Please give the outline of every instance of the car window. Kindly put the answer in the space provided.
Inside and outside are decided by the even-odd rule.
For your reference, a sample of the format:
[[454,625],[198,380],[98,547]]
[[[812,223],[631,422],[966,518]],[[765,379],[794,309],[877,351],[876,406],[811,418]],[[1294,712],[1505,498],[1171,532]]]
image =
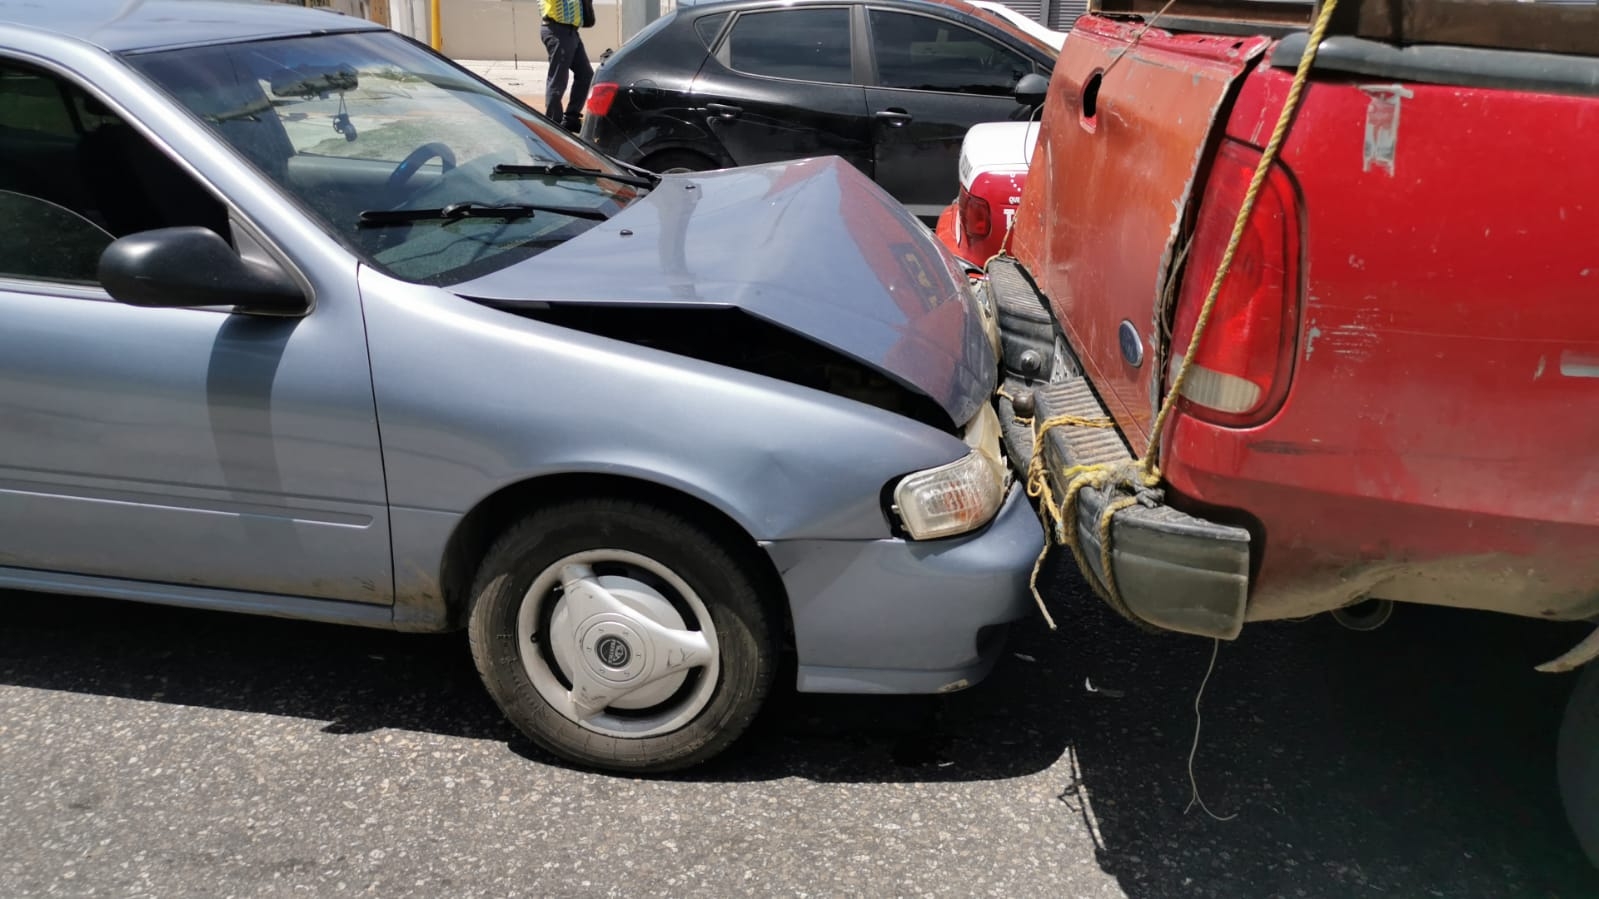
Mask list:
[[227,208],[181,167],[120,118],[74,84],[32,67],[0,60],[0,223],[0,275],[93,283],[100,250],[114,238],[150,229],[197,224],[228,238]]
[[849,11],[845,6],[746,13],[740,15],[717,53],[718,59],[731,69],[748,74],[816,82],[853,83]]
[[694,27],[700,38],[708,48],[712,46],[730,13],[724,12],[700,17],[695,20]]
[[0,125],[12,129],[20,129],[37,135],[70,138],[77,134],[72,119],[72,107],[55,80],[36,72],[14,69],[0,69]]
[[81,283],[95,283],[99,256],[113,240],[112,235],[77,213],[38,197],[0,189],[0,277],[7,277]]
[[1009,95],[1020,78],[1035,69],[1029,59],[970,29],[933,17],[874,9],[869,14],[879,86],[894,88],[999,95]]

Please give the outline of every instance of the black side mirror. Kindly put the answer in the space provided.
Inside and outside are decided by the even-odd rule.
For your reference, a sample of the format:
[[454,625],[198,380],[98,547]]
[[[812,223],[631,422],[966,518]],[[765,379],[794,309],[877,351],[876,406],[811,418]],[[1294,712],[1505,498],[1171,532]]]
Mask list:
[[97,278],[114,299],[133,306],[171,308],[231,306],[242,312],[297,314],[307,310],[307,299],[301,287],[282,270],[245,260],[216,233],[206,228],[189,226],[158,229],[128,235],[109,244],[100,256]]
[[1014,89],[1014,97],[1018,103],[1031,108],[1036,107],[1044,102],[1050,81],[1040,74],[1031,73],[1020,78]]

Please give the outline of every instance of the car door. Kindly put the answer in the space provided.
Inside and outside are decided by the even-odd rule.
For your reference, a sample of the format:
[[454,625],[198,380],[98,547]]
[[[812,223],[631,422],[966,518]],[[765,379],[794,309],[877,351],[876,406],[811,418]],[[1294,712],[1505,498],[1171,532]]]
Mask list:
[[225,308],[139,308],[115,302],[95,280],[99,252],[116,237],[164,226],[202,226],[217,232],[253,259],[286,258],[186,166],[94,96],[63,76],[0,57],[0,320],[0,583],[152,596],[166,589],[207,589],[392,604],[389,526],[371,380],[353,263],[342,282],[300,274],[314,288],[314,305],[302,316],[237,315]]
[[839,155],[870,176],[872,172],[872,150],[864,90],[857,81],[850,5],[841,5],[747,11],[739,13],[703,65],[692,87],[693,102],[713,134],[736,164],[743,165],[827,155]]
[[966,131],[979,122],[1008,120],[1019,108],[1012,95],[1017,80],[1036,69],[1030,58],[969,27],[935,16],[869,6],[867,13],[873,73],[865,92],[873,121],[875,180],[919,216],[935,218],[957,191],[959,150]]

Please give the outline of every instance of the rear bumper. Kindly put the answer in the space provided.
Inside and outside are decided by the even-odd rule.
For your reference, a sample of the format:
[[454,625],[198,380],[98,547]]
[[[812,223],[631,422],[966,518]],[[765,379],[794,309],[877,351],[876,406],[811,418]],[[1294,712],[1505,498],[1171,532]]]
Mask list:
[[[1159,502],[1137,504],[1117,512],[1112,519],[1110,560],[1119,595],[1132,616],[1161,629],[1225,639],[1236,638],[1244,621],[1249,592],[1250,536],[1248,530],[1199,518]],[[1035,429],[1050,418],[1065,415],[1099,419],[1111,417],[1086,380],[1074,373],[1066,353],[1059,351],[1047,381],[1008,377],[1007,393],[1019,399],[1026,395],[1034,407],[1030,421],[1018,421],[1012,400],[1000,399],[1000,413],[1010,459],[1025,474],[1035,443]],[[1067,482],[1058,474],[1078,465],[1127,463],[1133,458],[1116,430],[1060,426],[1046,432],[1040,448],[1055,497],[1063,497]],[[1106,507],[1127,494],[1115,490],[1086,488],[1079,497],[1076,520],[1061,525],[1073,529],[1090,567],[1083,575],[1105,584],[1099,523]],[[990,287],[1002,296],[1001,308],[1039,302],[1028,281],[1008,262],[998,262],[990,269]],[[1037,334],[1019,334],[1001,317],[1002,340],[1036,351]],[[1005,356],[1008,366],[1016,355],[1007,344]]]
[[611,122],[608,117],[584,114],[579,137],[608,154],[631,164],[637,164],[642,157],[639,149],[623,130]]
[[789,596],[798,658],[797,688],[803,692],[874,693],[934,693],[961,689],[982,679],[992,667],[1002,647],[1003,625],[1026,615],[1033,608],[1027,587],[1030,571],[1042,548],[1042,529],[1018,484],[988,527],[970,536],[923,542],[892,539],[870,541],[782,541],[765,546],[783,580]]

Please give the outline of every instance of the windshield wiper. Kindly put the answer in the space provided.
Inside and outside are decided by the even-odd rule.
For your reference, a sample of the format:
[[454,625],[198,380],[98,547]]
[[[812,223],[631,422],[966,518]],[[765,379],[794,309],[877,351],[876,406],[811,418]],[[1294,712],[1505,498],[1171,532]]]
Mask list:
[[541,163],[539,164],[499,164],[494,167],[492,175],[502,177],[575,177],[610,180],[621,184],[652,189],[660,182],[660,175],[628,175],[608,173],[597,169],[582,168],[564,163]]
[[488,204],[470,201],[464,201],[437,208],[362,211],[358,217],[358,225],[365,227],[401,224],[431,220],[456,221],[469,218],[514,220],[533,216],[537,211],[603,222],[609,217],[603,212],[577,207],[523,204]]

